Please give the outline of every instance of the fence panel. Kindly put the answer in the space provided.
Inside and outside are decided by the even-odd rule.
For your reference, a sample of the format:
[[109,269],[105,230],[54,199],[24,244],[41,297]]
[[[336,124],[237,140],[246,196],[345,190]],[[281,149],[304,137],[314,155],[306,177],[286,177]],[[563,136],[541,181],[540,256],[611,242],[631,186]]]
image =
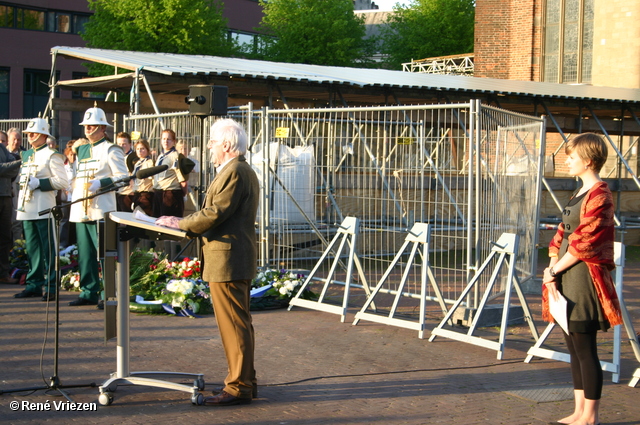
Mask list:
[[[408,230],[418,221],[432,225],[430,263],[439,287],[447,300],[455,300],[503,232],[516,233],[521,239],[517,266],[521,280],[531,277],[535,267],[542,153],[544,149],[543,120],[481,105],[474,101],[462,104],[415,106],[281,110],[252,110],[250,105],[229,113],[248,128],[250,145],[247,157],[258,175],[262,192],[257,224],[260,249],[260,266],[307,270],[313,267],[346,216],[359,217],[361,225],[357,249],[366,280],[355,278],[355,284],[375,286],[404,242]],[[159,137],[163,128],[174,128],[178,139],[186,139],[195,147],[202,147],[202,124],[208,137],[208,128],[215,118],[202,119],[185,114],[167,114],[160,116],[136,116],[125,119],[125,129],[138,131],[151,142],[152,148],[159,149]],[[402,291],[410,298],[420,293],[420,270],[410,271],[408,282]],[[205,187],[210,181],[210,168],[203,168]],[[477,303],[476,297],[469,300],[469,305]],[[345,269],[336,278],[344,278]]]

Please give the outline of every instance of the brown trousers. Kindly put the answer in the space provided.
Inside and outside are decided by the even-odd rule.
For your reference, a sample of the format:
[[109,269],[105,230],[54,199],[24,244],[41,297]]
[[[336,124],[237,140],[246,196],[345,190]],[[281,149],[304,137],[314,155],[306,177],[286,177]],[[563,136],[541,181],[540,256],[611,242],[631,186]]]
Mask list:
[[253,385],[257,383],[254,365],[254,332],[250,310],[250,279],[230,282],[209,282],[210,290],[215,315],[228,365],[228,374],[224,382],[225,386],[224,391],[236,397],[245,398],[252,398]]

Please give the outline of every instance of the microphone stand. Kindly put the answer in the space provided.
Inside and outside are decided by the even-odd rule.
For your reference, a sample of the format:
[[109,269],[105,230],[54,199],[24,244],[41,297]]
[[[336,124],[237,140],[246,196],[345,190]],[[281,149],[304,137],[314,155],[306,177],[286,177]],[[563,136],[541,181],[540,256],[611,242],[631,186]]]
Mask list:
[[50,377],[48,385],[42,386],[20,388],[5,390],[0,389],[0,395],[17,392],[45,390],[56,390],[70,402],[74,402],[62,388],[97,387],[95,381],[89,384],[73,385],[61,385],[58,373],[59,345],[59,294],[61,278],[61,274],[59,257],[60,231],[60,222],[63,216],[62,209],[68,208],[73,204],[94,198],[100,195],[114,191],[120,188],[124,182],[119,182],[111,185],[107,186],[105,190],[101,190],[91,195],[41,211],[37,214],[41,216],[50,214],[54,217],[55,248],[55,274],[56,278],[54,336],[54,369],[53,376]]

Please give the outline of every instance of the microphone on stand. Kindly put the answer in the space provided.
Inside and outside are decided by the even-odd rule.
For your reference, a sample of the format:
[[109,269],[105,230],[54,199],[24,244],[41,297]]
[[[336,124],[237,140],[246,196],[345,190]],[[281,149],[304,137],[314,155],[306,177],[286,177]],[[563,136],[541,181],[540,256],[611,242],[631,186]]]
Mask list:
[[162,172],[168,169],[168,165],[162,165],[158,166],[151,167],[138,171],[136,175],[132,175],[121,178],[115,180],[107,187],[111,188],[114,186],[120,187],[124,186],[134,179],[144,179],[153,176]]
[[[169,168],[168,165],[159,165],[161,166],[148,167],[150,168],[143,169],[137,172],[135,176],[136,179],[144,179],[155,175],[167,170]],[[134,178],[133,176],[130,178]]]

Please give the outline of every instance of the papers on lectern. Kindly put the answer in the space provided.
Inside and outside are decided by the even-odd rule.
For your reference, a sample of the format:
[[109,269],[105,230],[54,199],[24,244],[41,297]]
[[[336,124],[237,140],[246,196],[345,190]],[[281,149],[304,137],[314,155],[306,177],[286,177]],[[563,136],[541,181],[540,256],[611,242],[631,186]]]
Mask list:
[[549,306],[550,312],[553,317],[555,321],[563,330],[567,334],[569,334],[568,326],[567,307],[567,301],[565,297],[558,293],[558,299],[554,301],[553,296],[549,295]]
[[133,212],[133,217],[137,220],[152,224],[155,224],[156,219],[157,218],[148,216],[141,208],[137,207],[136,207]]

